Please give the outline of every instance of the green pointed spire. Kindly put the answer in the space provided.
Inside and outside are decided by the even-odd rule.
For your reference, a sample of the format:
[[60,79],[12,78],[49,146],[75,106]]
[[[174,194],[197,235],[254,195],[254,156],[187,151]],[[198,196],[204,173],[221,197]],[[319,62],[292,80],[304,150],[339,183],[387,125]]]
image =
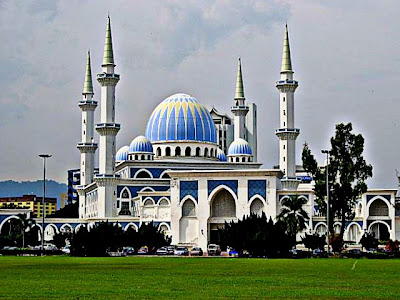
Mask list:
[[103,59],[102,65],[114,65],[113,49],[112,45],[111,26],[110,16],[108,16],[107,28],[106,32],[105,43]]
[[244,92],[243,81],[242,77],[241,62],[241,58],[239,58],[238,63],[237,79],[236,83],[235,94],[235,99],[245,99]]
[[87,61],[85,77],[83,92],[83,94],[94,94],[93,90],[92,77],[91,70],[90,51],[88,51],[87,54]]
[[286,23],[285,30],[285,34],[283,48],[282,60],[281,73],[286,72],[293,72],[291,62],[290,48],[289,41],[288,28]]

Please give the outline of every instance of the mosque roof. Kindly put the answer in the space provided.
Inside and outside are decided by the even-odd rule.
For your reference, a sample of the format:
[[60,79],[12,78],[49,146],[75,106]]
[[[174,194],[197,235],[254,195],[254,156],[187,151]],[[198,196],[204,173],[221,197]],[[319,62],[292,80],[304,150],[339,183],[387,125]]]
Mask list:
[[154,110],[148,122],[146,130],[146,136],[151,142],[162,141],[192,141],[217,143],[216,130],[212,118],[208,110],[193,97],[187,94],[179,93],[171,96],[162,101]]
[[141,135],[132,140],[131,144],[130,142],[129,151],[130,153],[141,152],[141,153],[146,152],[152,153],[153,152],[153,148],[151,143],[147,137]]
[[229,147],[228,151],[228,155],[252,155],[252,151],[250,146],[248,142],[245,140],[241,138],[238,138],[234,140]]

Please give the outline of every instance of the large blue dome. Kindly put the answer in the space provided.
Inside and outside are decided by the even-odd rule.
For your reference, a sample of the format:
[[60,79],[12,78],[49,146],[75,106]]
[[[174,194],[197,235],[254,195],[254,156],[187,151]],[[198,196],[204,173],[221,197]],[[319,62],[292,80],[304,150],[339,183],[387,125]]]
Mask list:
[[195,141],[217,143],[216,130],[211,116],[207,109],[202,105],[192,96],[180,93],[171,96],[162,101],[154,110],[148,122],[146,130],[146,136],[151,142],[162,141]]

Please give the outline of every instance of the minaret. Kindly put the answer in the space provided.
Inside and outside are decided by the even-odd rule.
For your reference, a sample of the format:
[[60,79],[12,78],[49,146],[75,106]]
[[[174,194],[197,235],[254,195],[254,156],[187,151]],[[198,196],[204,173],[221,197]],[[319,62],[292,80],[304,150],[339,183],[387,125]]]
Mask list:
[[85,186],[93,182],[94,162],[94,154],[97,148],[97,144],[93,142],[94,136],[94,112],[97,106],[97,101],[93,100],[94,93],[93,90],[91,70],[90,53],[88,50],[87,55],[87,61],[83,93],[82,92],[83,98],[78,104],[82,112],[82,123],[81,142],[77,146],[81,153],[80,174],[80,185]]
[[115,66],[114,62],[112,42],[110,17],[108,16],[107,28],[106,32],[104,52],[102,66],[102,73],[97,74],[97,79],[101,86],[101,121],[96,125],[96,129],[100,136],[99,143],[99,174],[95,176],[95,180],[98,186],[98,194],[97,217],[101,218],[114,216],[116,197],[116,187],[119,176],[115,174],[116,137],[120,129],[120,124],[115,123],[115,88],[121,76],[114,73]]
[[247,114],[250,108],[245,104],[245,99],[243,83],[242,74],[241,64],[241,60],[239,57],[238,66],[237,77],[235,93],[235,106],[231,106],[231,111],[234,115],[234,140],[241,138],[247,140],[245,123]]
[[276,86],[280,93],[280,128],[276,130],[276,134],[279,139],[279,166],[285,175],[282,181],[282,188],[285,189],[292,190],[297,189],[299,182],[296,178],[295,141],[300,132],[300,129],[295,128],[294,119],[294,93],[299,83],[293,79],[293,73],[291,62],[289,39],[287,24],[285,30],[280,80],[276,82]]

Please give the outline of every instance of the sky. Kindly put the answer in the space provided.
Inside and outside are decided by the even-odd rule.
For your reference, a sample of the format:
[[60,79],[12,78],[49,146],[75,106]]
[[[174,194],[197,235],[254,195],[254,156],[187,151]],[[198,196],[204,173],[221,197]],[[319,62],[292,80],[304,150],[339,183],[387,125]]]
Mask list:
[[[270,168],[278,163],[278,138],[273,134],[278,125],[279,94],[274,84],[279,78],[285,22],[289,25],[289,30],[294,78],[300,82],[295,95],[295,124],[301,131],[296,144],[297,164],[301,163],[301,147],[306,141],[319,162],[324,162],[320,149],[328,148],[337,123],[352,122],[355,133],[361,133],[365,139],[364,157],[373,167],[374,177],[368,181],[369,188],[397,188],[396,168],[400,170],[400,139],[399,92],[396,87],[400,82],[400,20],[398,16],[398,0],[365,0],[343,1],[306,0],[298,1],[260,0],[246,1],[226,0],[184,1],[34,0],[14,1],[0,0],[0,159],[0,180],[34,180],[42,178],[42,161],[37,155],[41,153],[52,153],[47,165],[47,177],[62,182],[67,182],[67,170],[79,167],[80,154],[75,145],[80,141],[81,112],[78,105],[82,93],[87,49],[91,50],[93,75],[100,72],[106,25],[107,13],[111,18],[116,72],[121,75],[116,94],[116,121],[122,124],[117,139],[117,148],[129,144],[132,139],[144,133],[147,120],[158,103],[170,95],[179,92],[189,93],[205,105],[214,105],[219,111],[228,112],[233,102],[238,57],[241,57],[246,100],[258,104],[258,154],[264,168]],[[95,82],[95,99],[100,100],[100,85]],[[96,111],[96,122],[99,122],[100,106]]]

